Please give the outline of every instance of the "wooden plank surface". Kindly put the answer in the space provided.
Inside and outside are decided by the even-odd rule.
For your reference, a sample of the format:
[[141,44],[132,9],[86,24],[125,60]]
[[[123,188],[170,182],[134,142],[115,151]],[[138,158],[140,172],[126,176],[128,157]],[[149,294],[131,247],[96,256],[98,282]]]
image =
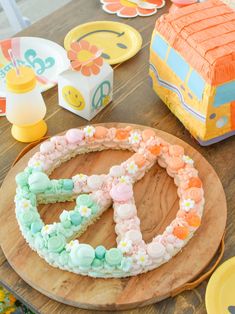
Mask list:
[[[143,124],[158,128],[177,136],[196,148],[213,166],[221,180],[227,197],[228,209],[228,217],[225,255],[223,260],[235,255],[235,225],[231,222],[235,221],[235,160],[234,156],[235,146],[235,137],[209,147],[200,147],[191,137],[179,121],[175,118],[152,90],[148,80],[148,71],[149,43],[156,18],[167,10],[170,4],[168,0],[165,8],[159,10],[158,14],[153,17],[129,19],[124,20],[113,15],[109,15],[102,11],[98,0],[73,0],[69,4],[20,33],[19,36],[38,36],[53,40],[63,45],[63,38],[70,29],[77,25],[88,21],[101,20],[111,20],[128,23],[140,31],[143,37],[143,46],[139,54],[130,60],[115,67],[114,96],[113,102],[97,116],[91,122],[125,122]],[[41,313],[86,313],[86,311],[72,308],[50,300],[25,284],[14,272],[4,258],[1,251],[0,275],[1,281],[19,297],[23,299],[27,304]],[[204,298],[206,286],[206,281],[197,288],[190,292],[185,292],[172,299],[168,299],[154,306],[149,306],[143,309],[131,311],[128,313],[183,313],[205,313],[205,307]],[[52,135],[70,128],[86,124],[86,121],[57,106],[57,88],[55,87],[43,94],[47,105],[47,112],[46,119],[49,128],[48,133]],[[9,124],[5,118],[0,118],[0,180],[3,180],[16,156],[26,145],[18,143],[11,137]]]

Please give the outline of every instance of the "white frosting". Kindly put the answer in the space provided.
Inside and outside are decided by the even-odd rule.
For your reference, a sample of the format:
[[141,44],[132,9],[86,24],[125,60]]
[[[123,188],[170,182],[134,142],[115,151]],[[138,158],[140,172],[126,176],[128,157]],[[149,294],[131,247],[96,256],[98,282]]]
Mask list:
[[126,238],[130,240],[135,244],[140,243],[138,242],[142,241],[142,235],[140,231],[136,230],[131,230],[126,233]]
[[109,172],[112,177],[119,177],[124,176],[125,172],[124,168],[121,166],[118,165],[116,166],[111,167],[110,172]]
[[136,209],[135,205],[131,204],[125,204],[118,206],[116,210],[118,217],[120,217],[122,219],[129,219],[135,215],[136,213]]
[[93,175],[89,177],[88,177],[87,181],[87,185],[93,190],[97,190],[101,188],[102,185],[104,180],[103,179],[101,176],[97,175]]
[[166,251],[165,245],[164,247],[161,243],[159,243],[154,242],[147,245],[147,251],[150,257],[154,258],[152,259],[157,259],[163,257]]

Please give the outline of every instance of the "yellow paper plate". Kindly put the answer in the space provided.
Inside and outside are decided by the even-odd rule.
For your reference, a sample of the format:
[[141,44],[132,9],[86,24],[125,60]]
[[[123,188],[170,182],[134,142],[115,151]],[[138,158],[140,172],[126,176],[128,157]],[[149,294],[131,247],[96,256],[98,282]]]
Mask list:
[[130,26],[123,23],[114,22],[108,21],[97,21],[79,25],[70,31],[69,31],[64,40],[64,46],[66,50],[70,50],[70,46],[73,41],[78,41],[82,39],[86,40],[102,49],[103,49],[103,58],[110,64],[115,64],[123,62],[134,56],[141,48],[142,44],[142,38],[140,34],[137,30]]
[[206,307],[208,314],[235,314],[235,256],[221,265],[214,273],[210,279],[207,287],[206,294]]

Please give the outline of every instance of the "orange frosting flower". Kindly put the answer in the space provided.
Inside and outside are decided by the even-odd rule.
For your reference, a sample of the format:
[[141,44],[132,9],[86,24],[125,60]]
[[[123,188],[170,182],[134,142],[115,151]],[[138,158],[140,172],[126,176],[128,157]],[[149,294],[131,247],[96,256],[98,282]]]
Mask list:
[[120,140],[124,140],[128,138],[130,134],[130,133],[129,129],[117,129],[115,137],[116,137],[116,139]]
[[174,235],[178,238],[182,240],[186,239],[189,234],[189,229],[187,227],[183,226],[176,226],[173,231],[173,235]]
[[149,129],[145,129],[142,133],[143,142],[144,140],[145,142],[152,137],[154,137],[156,134],[153,130]]
[[77,71],[81,71],[81,73],[85,76],[96,75],[100,72],[100,68],[103,64],[103,60],[101,56],[102,51],[100,50],[95,46],[84,40],[80,40],[79,42],[73,42],[71,45],[71,50],[68,51],[68,58],[70,59],[72,68]]
[[195,227],[199,227],[201,223],[201,218],[196,214],[192,213],[188,213],[186,216],[186,220],[189,226]]
[[143,167],[146,161],[146,157],[145,159],[144,155],[137,153],[132,156],[132,157],[138,167],[141,168]]
[[161,149],[162,148],[158,145],[156,145],[148,147],[149,152],[154,155],[156,156],[160,155]]
[[202,180],[201,182],[200,178],[196,177],[193,177],[189,179],[188,187],[190,188],[193,187],[201,188],[202,186]]

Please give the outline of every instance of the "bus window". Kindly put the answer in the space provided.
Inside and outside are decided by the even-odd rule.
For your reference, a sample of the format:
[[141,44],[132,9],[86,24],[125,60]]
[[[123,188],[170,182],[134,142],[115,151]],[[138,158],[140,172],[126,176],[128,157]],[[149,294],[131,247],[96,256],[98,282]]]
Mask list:
[[205,82],[202,78],[197,72],[193,70],[189,77],[188,84],[187,84],[190,90],[195,94],[198,99],[198,100],[202,100],[203,93],[205,86]]
[[175,73],[182,81],[186,81],[185,80],[190,68],[189,66],[180,55],[176,52],[175,52],[173,48],[170,51],[167,63],[170,67]]
[[154,40],[152,46],[153,49],[162,60],[164,60],[166,56],[168,48],[168,44],[158,35],[156,35]]
[[213,106],[216,107],[218,107],[226,103],[228,103],[234,101],[235,101],[235,81],[234,81],[227,83],[217,87],[215,97]]

